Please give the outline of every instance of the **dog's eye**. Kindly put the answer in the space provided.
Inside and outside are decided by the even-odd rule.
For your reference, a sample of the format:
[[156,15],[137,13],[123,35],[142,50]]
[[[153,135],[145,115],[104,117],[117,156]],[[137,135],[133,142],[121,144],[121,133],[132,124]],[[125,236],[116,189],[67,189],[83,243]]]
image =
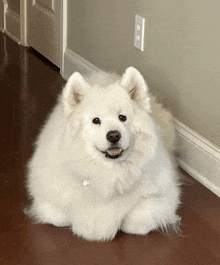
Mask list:
[[127,119],[128,118],[124,115],[119,115],[119,120],[123,122],[125,122]]
[[98,118],[94,118],[93,121],[94,124],[101,124],[101,120]]

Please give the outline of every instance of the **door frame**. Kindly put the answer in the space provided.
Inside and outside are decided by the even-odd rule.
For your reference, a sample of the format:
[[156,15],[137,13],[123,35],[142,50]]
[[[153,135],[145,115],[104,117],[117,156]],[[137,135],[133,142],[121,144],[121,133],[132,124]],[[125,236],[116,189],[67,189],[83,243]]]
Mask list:
[[[64,65],[64,53],[67,46],[67,0],[59,0],[61,1],[60,28],[61,35],[60,40],[60,50],[61,58],[60,73],[63,73]],[[30,46],[28,45],[27,34],[27,27],[28,23],[27,14],[27,2],[31,0],[20,0],[20,39],[19,44],[23,46]],[[7,2],[7,0],[3,0],[6,2]]]
[[61,46],[61,64],[60,71],[61,75],[63,75],[64,69],[64,57],[65,51],[67,47],[67,1],[69,0],[61,0],[61,5],[62,9],[61,14],[61,26],[60,24],[61,32],[61,40],[60,38],[61,43],[60,48]]
[[20,0],[20,40],[19,44],[23,46],[29,46],[27,40],[27,1],[29,0]]

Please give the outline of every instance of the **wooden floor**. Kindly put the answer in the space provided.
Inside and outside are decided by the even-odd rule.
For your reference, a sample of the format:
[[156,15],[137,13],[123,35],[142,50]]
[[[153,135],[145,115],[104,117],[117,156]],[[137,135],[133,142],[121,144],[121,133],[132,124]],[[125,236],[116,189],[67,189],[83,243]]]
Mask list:
[[182,217],[182,236],[175,234],[169,236],[158,232],[153,232],[145,236],[136,236],[123,233],[119,233],[113,241],[105,243],[88,242],[73,235],[69,229],[55,227],[51,225],[37,225],[24,215],[23,209],[27,202],[25,187],[25,165],[33,150],[33,143],[46,116],[53,106],[58,94],[61,90],[64,83],[59,74],[59,70],[41,56],[32,50],[19,46],[7,37],[0,33],[0,208],[0,265],[24,265],[28,264],[41,265],[67,265],[71,264],[84,265],[90,264],[99,265],[135,264],[140,265],[215,265],[220,264],[220,199],[215,195],[196,181],[191,179],[187,174],[181,172],[189,181],[183,188],[182,205],[179,213]]

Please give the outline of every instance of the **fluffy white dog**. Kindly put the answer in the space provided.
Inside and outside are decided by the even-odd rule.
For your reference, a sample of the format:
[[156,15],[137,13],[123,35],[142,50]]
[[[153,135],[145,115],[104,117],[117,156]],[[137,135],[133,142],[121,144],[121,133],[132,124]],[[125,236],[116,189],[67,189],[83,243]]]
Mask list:
[[174,132],[171,114],[162,108],[148,93],[148,88],[141,74],[134,67],[129,67],[121,77],[103,72],[98,73],[86,78],[76,72],[70,77],[57,104],[42,130],[36,143],[36,150],[28,165],[27,187],[33,203],[27,213],[34,218],[36,222],[52,224],[56,226],[71,226],[73,233],[88,240],[112,240],[119,229],[127,233],[144,235],[153,230],[176,225],[180,219],[176,213],[179,203],[180,190],[176,172],[171,156],[173,148]]

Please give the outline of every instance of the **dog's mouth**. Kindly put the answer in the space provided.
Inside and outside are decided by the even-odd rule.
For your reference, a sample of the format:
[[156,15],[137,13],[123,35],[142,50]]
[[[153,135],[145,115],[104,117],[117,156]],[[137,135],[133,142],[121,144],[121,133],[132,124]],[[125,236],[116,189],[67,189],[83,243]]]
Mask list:
[[120,157],[121,156],[122,156],[123,151],[124,150],[118,147],[111,147],[106,151],[102,151],[103,155],[104,153],[106,157],[112,159],[116,159]]

